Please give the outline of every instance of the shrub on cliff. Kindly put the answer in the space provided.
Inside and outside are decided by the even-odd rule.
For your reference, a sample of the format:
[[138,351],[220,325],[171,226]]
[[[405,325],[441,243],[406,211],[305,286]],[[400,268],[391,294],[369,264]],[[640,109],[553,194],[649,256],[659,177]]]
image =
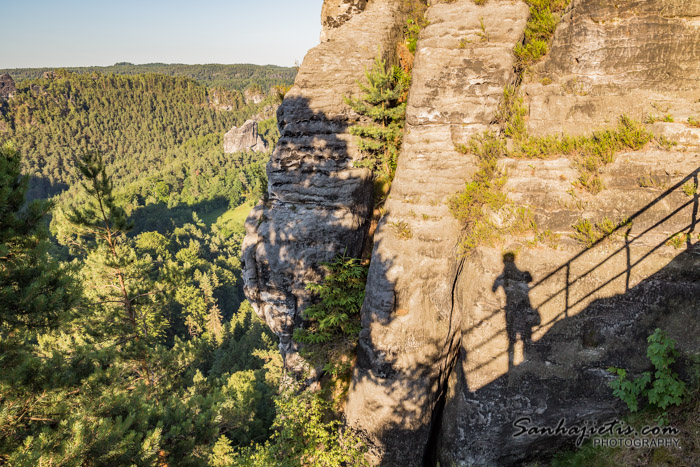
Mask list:
[[406,96],[410,83],[410,77],[398,66],[388,67],[385,60],[377,57],[372,68],[365,72],[366,83],[358,83],[363,94],[359,99],[351,98],[346,98],[346,103],[356,112],[362,116],[366,117],[366,123],[355,125],[349,128],[350,133],[358,137],[358,144],[360,151],[365,155],[364,159],[355,163],[356,166],[370,168],[377,178],[385,178],[392,179],[402,140],[406,106]]

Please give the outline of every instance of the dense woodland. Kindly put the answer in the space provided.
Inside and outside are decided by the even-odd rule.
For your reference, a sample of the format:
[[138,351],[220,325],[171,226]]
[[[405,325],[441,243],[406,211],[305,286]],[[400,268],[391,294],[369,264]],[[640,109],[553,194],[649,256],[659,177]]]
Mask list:
[[[270,88],[281,83],[292,83],[296,74],[296,69],[292,67],[283,67],[271,65],[264,66],[248,64],[235,64],[231,65],[213,64],[195,65],[155,63],[136,65],[126,62],[121,62],[111,66],[77,67],[66,68],[70,72],[90,75],[94,73],[125,75],[135,75],[153,73],[169,76],[190,78],[208,87],[218,87],[229,90],[243,91],[252,86],[261,88],[266,94]],[[51,68],[21,68],[0,70],[0,74],[8,73],[17,81],[41,78],[45,73],[55,71]]]
[[242,92],[210,87],[211,82],[153,73],[129,75],[58,72],[18,82],[18,93],[2,106],[0,133],[0,459],[0,464],[23,466],[52,465],[300,465],[329,459],[327,466],[354,459],[359,451],[347,451],[349,437],[341,449],[337,420],[327,419],[328,402],[316,395],[297,391],[293,383],[280,385],[283,374],[276,338],[242,297],[240,251],[245,216],[266,189],[265,165],[270,154],[251,153],[223,154],[222,136],[230,127],[258,114],[260,132],[272,148],[279,136],[273,110],[291,79],[249,74],[254,92],[269,88],[263,103],[246,103]]
[[[240,252],[245,216],[266,191],[265,165],[270,154],[247,153],[223,154],[222,135],[231,127],[256,114],[263,139],[273,148],[279,136],[273,111],[293,78],[283,69],[239,67],[235,79],[215,66],[160,68],[121,64],[109,69],[15,72],[17,92],[0,111],[0,465],[99,465],[328,466],[365,465],[366,447],[354,433],[343,427],[339,417],[350,377],[367,272],[367,261],[341,256],[327,266],[327,276],[321,283],[307,285],[319,300],[303,314],[308,325],[294,336],[304,345],[303,354],[322,376],[321,391],[309,391],[307,376],[285,373],[275,337],[242,297]],[[411,59],[393,68],[379,59],[367,73],[361,96],[347,105],[368,118],[367,125],[352,127],[367,159],[362,163],[374,170],[380,204],[392,177],[401,138]],[[407,24],[406,58],[411,58],[417,32]],[[257,105],[246,96],[266,95]]]
[[[48,77],[25,81],[18,85],[16,95],[3,107],[0,119],[0,141],[12,141],[23,156],[24,171],[31,176],[29,197],[33,199],[54,196],[78,181],[75,162],[76,155],[88,148],[100,151],[104,156],[112,177],[118,185],[166,178],[190,204],[212,196],[225,196],[211,188],[213,174],[200,175],[205,166],[212,170],[212,158],[222,163],[221,138],[227,130],[277,103],[279,96],[275,91],[258,105],[247,105],[241,92],[209,88],[191,79],[151,74],[130,76],[93,74],[85,75],[58,70]],[[261,122],[263,136],[275,143],[276,125],[272,119]],[[158,192],[161,198],[169,197],[162,185]],[[224,172],[233,166],[213,165]],[[232,110],[220,110],[225,105]],[[211,103],[215,96],[218,104]]]

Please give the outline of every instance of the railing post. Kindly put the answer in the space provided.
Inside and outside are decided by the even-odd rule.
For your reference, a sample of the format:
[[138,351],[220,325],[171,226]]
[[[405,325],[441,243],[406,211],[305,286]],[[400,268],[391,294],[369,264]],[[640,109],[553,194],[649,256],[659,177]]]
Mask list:
[[694,231],[697,223],[698,207],[700,195],[698,191],[700,188],[698,181],[698,170],[696,170],[693,176],[693,182],[695,186],[695,190],[693,204],[692,217],[690,226],[686,240],[688,249],[691,247],[691,238]]
[[569,306],[570,300],[570,292],[569,288],[570,284],[570,267],[571,261],[570,261],[566,263],[566,279],[565,302],[565,317],[568,317]]

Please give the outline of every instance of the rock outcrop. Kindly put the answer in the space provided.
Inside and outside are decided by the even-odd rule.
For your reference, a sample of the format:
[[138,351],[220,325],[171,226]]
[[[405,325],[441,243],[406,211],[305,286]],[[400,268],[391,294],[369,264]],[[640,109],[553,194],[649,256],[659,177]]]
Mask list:
[[[376,230],[364,304],[357,361],[345,410],[347,422],[368,440],[374,461],[387,466],[448,465],[514,465],[572,440],[559,436],[514,436],[516,420],[526,417],[530,426],[556,427],[561,418],[572,424],[603,422],[625,409],[609,388],[608,366],[626,367],[633,373],[647,369],[646,338],[658,326],[679,342],[684,358],[700,350],[698,316],[700,298],[699,194],[691,189],[700,178],[700,129],[686,123],[689,117],[700,118],[700,0],[572,0],[556,32],[548,55],[525,75],[518,77],[513,48],[523,37],[529,10],[524,2],[455,0],[431,5],[417,45],[402,152],[383,217]],[[365,240],[371,203],[370,173],[351,167],[358,154],[347,128],[356,118],[343,102],[378,50],[393,51],[403,21],[392,1],[348,2],[326,1],[324,19],[325,41],[307,55],[294,85],[277,113],[282,137],[268,167],[269,199],[255,208],[247,222],[244,249],[244,291],[257,311],[278,335],[283,356],[295,361],[296,348],[291,335],[310,299],[304,285],[323,276],[319,264],[343,251],[357,256]],[[448,201],[478,169],[477,157],[456,152],[455,146],[486,130],[497,130],[497,111],[506,85],[517,85],[528,111],[525,122],[530,135],[583,134],[614,126],[622,113],[647,123],[646,128],[677,143],[674,147],[660,138],[637,151],[620,152],[601,172],[603,190],[594,195],[574,185],[580,170],[574,157],[499,160],[509,204],[530,209],[537,228],[521,235],[509,234],[464,256],[459,249],[462,228],[449,212]],[[585,218],[594,224],[607,218],[620,225],[612,235],[586,246],[576,238],[575,224]]]
[[331,39],[334,30],[340,27],[351,18],[365,9],[369,0],[325,0],[322,7],[321,17],[322,29],[320,41],[325,42]]
[[223,142],[224,146],[224,153],[234,153],[244,151],[264,152],[268,150],[267,145],[258,133],[258,125],[256,121],[252,120],[248,120],[240,127],[232,127],[224,136]]
[[2,74],[0,77],[0,99],[4,99],[6,100],[12,98],[16,92],[15,82],[9,74]]
[[258,104],[262,102],[265,98],[264,94],[259,86],[251,86],[244,90],[244,99],[247,104]]
[[367,231],[372,205],[372,182],[368,169],[353,167],[353,161],[360,157],[354,138],[346,129],[358,119],[344,102],[344,97],[358,92],[357,81],[363,77],[365,68],[371,65],[379,49],[390,52],[401,32],[401,18],[395,2],[390,0],[375,0],[361,15],[355,16],[336,29],[332,39],[311,50],[306,56],[296,78],[295,84],[287,94],[277,113],[281,137],[267,167],[269,200],[255,208],[247,220],[243,252],[245,293],[256,311],[280,338],[280,349],[289,368],[298,366],[296,344],[291,340],[294,328],[302,323],[301,312],[309,303],[310,295],[305,289],[308,282],[317,281],[322,277],[321,263],[332,260],[339,253],[359,255]]
[[[700,246],[698,242],[698,196],[683,193],[684,184],[697,184],[700,165],[699,129],[681,123],[657,122],[647,128],[680,143],[671,149],[652,143],[641,151],[620,153],[603,171],[604,191],[594,195],[571,187],[578,174],[570,158],[547,160],[503,160],[509,199],[534,208],[538,229],[562,236],[552,244],[529,245],[528,239],[508,237],[501,249],[483,248],[467,260],[455,284],[455,301],[461,312],[461,345],[450,381],[435,452],[442,465],[505,465],[517,463],[568,440],[562,437],[513,437],[515,420],[527,416],[530,426],[556,426],[562,418],[570,425],[613,419],[626,409],[610,392],[608,366],[624,367],[634,373],[647,370],[646,338],[658,326],[676,340],[686,356],[700,351],[698,317],[700,301]],[[700,27],[700,1],[686,2],[670,0],[606,2],[598,0],[574,0],[558,27],[549,53],[520,88],[529,112],[527,123],[530,134],[580,134],[615,125],[622,113],[644,122],[650,114],[682,122],[700,112]],[[600,221],[604,218],[629,221],[611,237],[588,248],[573,240],[573,224],[580,220]],[[519,251],[514,262],[503,261],[503,250]]]
[[[431,433],[432,419],[453,363],[460,336],[461,304],[454,301],[455,276],[462,269],[457,248],[461,227],[448,210],[446,202],[477,169],[474,160],[457,152],[454,143],[465,141],[471,135],[488,129],[495,116],[505,86],[515,80],[513,48],[521,38],[529,14],[525,3],[490,2],[484,8],[468,0],[430,6],[427,15],[428,25],[421,33],[414,64],[413,79],[408,104],[404,144],[386,208],[387,214],[381,221],[376,232],[363,310],[358,361],[350,391],[346,412],[349,424],[362,430],[380,450],[383,465],[421,465]],[[411,239],[402,239],[392,227],[399,222],[407,222],[413,234]],[[478,40],[482,20],[490,38],[488,42]],[[471,41],[468,47],[459,47],[464,38]]]

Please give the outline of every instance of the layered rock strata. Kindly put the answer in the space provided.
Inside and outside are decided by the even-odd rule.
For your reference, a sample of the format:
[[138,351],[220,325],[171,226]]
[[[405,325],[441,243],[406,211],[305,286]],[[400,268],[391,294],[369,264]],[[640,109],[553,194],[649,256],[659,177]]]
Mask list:
[[[626,410],[607,385],[613,377],[605,370],[611,366],[624,367],[634,373],[648,369],[646,337],[657,327],[665,329],[687,356],[698,352],[698,313],[700,302],[700,249],[698,245],[698,195],[687,188],[697,184],[700,165],[699,130],[685,123],[688,117],[700,113],[700,27],[700,3],[659,0],[644,2],[629,0],[613,4],[597,0],[574,0],[558,27],[548,56],[530,72],[520,90],[528,107],[527,127],[530,134],[584,134],[615,125],[622,114],[650,122],[649,115],[674,121],[646,125],[653,132],[679,143],[671,148],[652,142],[640,151],[620,153],[601,173],[605,190],[595,195],[571,187],[579,172],[570,157],[547,160],[502,160],[502,165],[509,178],[505,188],[512,202],[533,209],[539,232],[551,232],[558,239],[533,242],[533,238],[504,237],[501,248],[481,248],[467,260],[454,292],[461,303],[461,348],[450,380],[437,449],[439,461],[446,465],[512,465],[570,440],[563,437],[512,436],[520,430],[513,423],[526,419],[521,425],[555,427],[562,418],[570,425],[607,421]],[[587,248],[571,238],[577,234],[572,226],[583,219],[599,223],[607,219],[622,224],[612,235]],[[504,261],[503,251],[516,252],[515,261]]]
[[358,118],[344,102],[344,98],[359,92],[358,83],[380,50],[390,54],[401,33],[401,17],[395,2],[378,0],[371,3],[364,12],[351,18],[335,30],[333,38],[311,50],[306,56],[296,78],[295,84],[287,94],[277,113],[281,137],[267,167],[269,199],[255,208],[246,222],[246,237],[243,244],[244,280],[246,295],[257,312],[280,338],[280,349],[289,367],[299,366],[296,344],[292,340],[293,329],[302,322],[301,311],[309,304],[310,296],[305,286],[322,278],[321,263],[332,260],[338,253],[359,256],[366,233],[372,206],[372,180],[368,169],[353,168],[353,161],[360,157],[354,138],[347,130]]
[[[693,5],[682,13],[669,2],[627,2],[614,8],[602,1],[574,1],[555,37],[550,55],[529,75],[520,90],[529,108],[528,131],[534,135],[562,131],[579,134],[614,125],[624,112],[644,121],[648,111],[671,112],[677,123],[658,122],[648,128],[682,143],[671,151],[652,143],[641,151],[619,154],[601,175],[606,189],[595,196],[572,186],[579,174],[571,157],[532,161],[506,159],[499,162],[509,181],[504,188],[512,205],[531,208],[542,238],[503,236],[494,247],[482,247],[461,260],[458,249],[460,232],[445,203],[477,169],[474,158],[455,153],[454,143],[465,143],[473,133],[490,128],[504,85],[514,83],[512,46],[521,38],[528,11],[508,2],[490,2],[480,8],[467,1],[435,5],[428,10],[429,25],[420,35],[409,102],[407,134],[385,216],[376,234],[365,304],[358,362],[347,405],[348,421],[366,433],[377,447],[376,458],[382,465],[513,465],[569,440],[559,437],[514,436],[516,420],[526,417],[531,425],[555,427],[562,417],[574,424],[604,420],[622,412],[623,404],[612,396],[606,367],[614,365],[642,371],[645,367],[646,338],[657,325],[669,331],[687,353],[697,352],[697,316],[700,286],[697,238],[698,197],[685,194],[681,187],[697,182],[700,161],[694,128],[677,122],[697,113],[698,66]],[[573,240],[572,225],[585,217],[595,224],[607,218],[616,222],[629,218],[632,223],[590,249]],[[593,83],[589,93],[569,90],[582,83]],[[675,29],[682,43],[651,39],[668,37]],[[670,73],[655,73],[671,59]]]
[[[700,295],[699,200],[696,188],[700,172],[700,129],[687,123],[688,117],[700,118],[699,0],[623,0],[613,3],[600,0],[573,0],[555,34],[548,56],[523,77],[519,90],[529,110],[525,120],[530,135],[583,134],[615,125],[621,113],[646,122],[653,133],[678,142],[675,147],[653,141],[637,152],[624,152],[600,170],[604,189],[595,195],[575,186],[580,171],[573,157],[554,157],[540,160],[502,159],[498,164],[508,178],[504,188],[511,206],[528,208],[537,226],[521,236],[507,234],[463,257],[458,248],[463,229],[448,211],[447,202],[477,171],[477,159],[454,150],[482,130],[500,130],[493,124],[504,86],[520,83],[512,48],[522,40],[529,9],[523,2],[458,0],[432,5],[418,43],[408,104],[404,144],[384,216],[377,229],[364,302],[358,357],[346,407],[347,423],[361,432],[371,446],[373,460],[380,465],[513,465],[574,440],[563,437],[515,436],[517,423],[555,428],[561,418],[572,424],[605,420],[623,413],[624,405],[611,394],[607,366],[625,367],[633,373],[648,369],[646,338],[658,326],[679,342],[681,363],[698,349],[698,304]],[[289,362],[297,355],[291,335],[310,299],[304,286],[323,277],[319,265],[343,251],[356,256],[363,247],[371,205],[370,173],[351,167],[358,154],[347,128],[357,119],[343,103],[343,96],[357,92],[356,83],[378,50],[393,51],[403,21],[394,2],[375,0],[359,6],[341,22],[326,25],[328,40],[310,52],[278,114],[282,137],[268,167],[269,200],[255,208],[246,225],[244,278],[246,295],[261,316],[280,337],[280,349]],[[585,247],[572,226],[587,218],[591,224],[609,221],[620,226],[609,236]],[[342,3],[328,0],[325,11]],[[504,213],[496,212],[490,218],[497,223]]]

